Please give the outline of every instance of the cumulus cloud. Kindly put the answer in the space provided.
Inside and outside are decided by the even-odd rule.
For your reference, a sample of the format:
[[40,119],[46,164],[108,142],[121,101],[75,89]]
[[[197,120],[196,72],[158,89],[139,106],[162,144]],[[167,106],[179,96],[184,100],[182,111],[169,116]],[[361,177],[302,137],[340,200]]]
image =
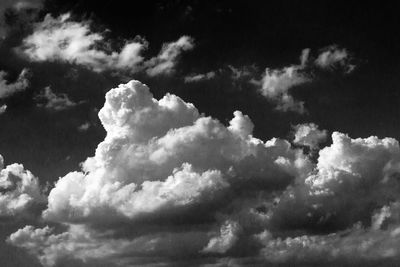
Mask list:
[[52,91],[50,87],[45,87],[37,96],[36,94],[35,100],[39,103],[35,104],[39,107],[42,107],[49,110],[56,111],[60,111],[72,108],[83,102],[78,103],[73,101],[69,98],[67,94],[63,93],[57,94]]
[[294,147],[288,141],[274,138],[265,142],[252,136],[254,126],[249,117],[236,110],[228,125],[199,113],[195,106],[174,95],[168,94],[158,100],[153,97],[148,87],[136,80],[109,90],[99,116],[107,135],[98,146],[94,155],[82,163],[82,170],[69,173],[59,179],[49,194],[47,207],[42,214],[44,220],[61,228],[27,226],[10,235],[8,242],[24,249],[39,258],[43,265],[52,266],[66,262],[71,265],[104,263],[108,266],[142,265],[191,263],[209,258],[218,263],[221,258],[233,259],[247,257],[261,263],[305,264],[312,263],[339,265],[347,260],[351,263],[360,263],[370,260],[399,260],[400,199],[399,195],[400,151],[399,143],[394,138],[352,138],[343,133],[332,132],[332,144],[320,149],[319,144],[325,140],[327,133],[311,123],[294,126],[294,144],[311,147],[310,151]]
[[3,159],[0,155],[0,217],[6,217],[20,215],[25,215],[29,214],[29,209],[36,205],[45,203],[45,198],[42,194],[38,179],[29,171],[24,169],[23,165],[19,164],[13,164],[9,165],[4,168],[3,163]]
[[0,99],[5,98],[14,94],[18,92],[24,91],[29,85],[29,81],[30,73],[28,69],[23,69],[15,81],[10,83],[6,80],[7,74],[5,71],[0,71]]
[[293,143],[299,145],[306,146],[312,149],[318,148],[318,146],[320,143],[325,141],[327,137],[327,131],[325,130],[319,130],[318,126],[316,124],[312,123],[306,123],[304,124],[300,124],[296,125],[293,127],[294,133],[294,138]]
[[109,71],[124,71],[129,73],[133,73],[147,69],[147,73],[152,76],[160,74],[171,73],[174,69],[178,58],[181,52],[193,48],[193,39],[187,36],[183,36],[175,42],[164,44],[158,56],[145,61],[142,52],[147,48],[148,44],[144,38],[137,36],[132,40],[126,40],[119,51],[110,50],[111,44],[107,39],[104,32],[95,32],[91,30],[91,21],[85,21],[80,22],[71,20],[71,15],[68,13],[53,18],[49,13],[42,21],[35,24],[32,34],[24,38],[22,46],[16,49],[19,53],[28,59],[35,62],[42,62],[46,61],[55,62],[62,62],[80,65],[90,69],[96,72]]
[[[296,150],[291,151],[289,142],[276,140],[265,143],[251,136],[253,126],[249,118],[240,112],[235,112],[235,116],[228,127],[209,117],[202,117],[192,104],[186,103],[178,97],[168,94],[158,101],[153,98],[147,86],[135,81],[122,85],[107,93],[105,106],[98,113],[108,136],[97,148],[95,157],[87,159],[83,164],[84,172],[73,172],[61,179],[49,195],[49,207],[45,214],[48,219],[69,221],[80,220],[92,220],[103,213],[112,212],[132,220],[158,212],[173,212],[183,206],[189,207],[199,203],[205,203],[221,195],[229,185],[229,179],[233,182],[251,167],[253,177],[263,177],[264,182],[268,185],[268,179],[272,179],[270,172],[275,169],[275,172],[288,175],[297,171],[295,164],[302,168],[301,157]],[[81,185],[79,190],[73,190],[77,184]],[[264,169],[266,164],[270,166],[269,170]],[[286,184],[288,180],[283,179],[281,183]],[[150,203],[149,199],[159,199]],[[304,165],[308,164],[304,158]],[[183,198],[177,198],[181,194]],[[184,192],[188,194],[186,198]]]
[[184,77],[184,82],[187,83],[197,82],[207,80],[213,79],[215,77],[216,73],[213,71],[208,72],[203,74],[191,74]]
[[[77,223],[95,227],[90,230],[105,227],[115,234],[122,230],[116,226],[122,224],[136,225],[136,229],[143,229],[143,223],[156,229],[153,234],[163,230],[161,226],[178,218],[184,224],[189,225],[189,233],[185,232],[185,236],[195,232],[199,243],[193,246],[187,244],[188,240],[180,234],[171,234],[170,238],[186,240],[187,253],[197,255],[202,251],[225,252],[235,241],[233,225],[222,229],[221,236],[209,238],[209,231],[213,231],[215,223],[214,213],[226,209],[230,198],[237,193],[246,195],[246,190],[271,192],[279,188],[284,188],[296,177],[305,176],[309,171],[311,164],[301,150],[292,149],[289,142],[275,138],[264,142],[252,136],[253,125],[249,117],[236,110],[229,126],[222,125],[218,120],[200,115],[196,107],[169,93],[159,100],[153,98],[148,87],[135,80],[107,92],[105,105],[98,114],[107,134],[105,140],[98,146],[95,156],[86,160],[82,165],[82,171],[69,173],[58,181],[48,196],[48,208],[42,213],[46,220],[73,225]],[[18,246],[27,247],[17,237],[25,233],[38,231],[27,227],[11,237],[10,242]],[[203,220],[210,221],[208,229],[199,229],[197,225]],[[59,243],[58,238],[52,236],[47,228],[44,236]],[[137,238],[143,238],[136,234],[133,238],[124,240],[130,244],[134,243]],[[115,238],[111,235],[102,242],[106,244]],[[93,248],[101,250],[101,246],[96,242]],[[52,263],[42,259],[43,264],[52,265]],[[44,242],[46,248],[56,247]],[[82,256],[82,259],[92,259],[92,256]],[[157,238],[161,244],[166,241],[162,238]],[[252,183],[259,184],[256,188],[252,188]],[[31,241],[31,234],[24,235]],[[178,252],[168,251],[172,256]],[[70,236],[72,232],[68,231],[64,234]],[[71,253],[69,257],[78,258]]]

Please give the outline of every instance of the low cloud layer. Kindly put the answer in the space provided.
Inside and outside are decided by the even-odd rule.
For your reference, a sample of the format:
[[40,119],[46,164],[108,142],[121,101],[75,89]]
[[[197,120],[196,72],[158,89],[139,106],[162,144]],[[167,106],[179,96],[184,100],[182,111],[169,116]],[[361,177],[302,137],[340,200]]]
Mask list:
[[183,36],[176,41],[164,44],[158,56],[146,60],[142,54],[148,47],[148,43],[144,38],[137,36],[131,40],[126,40],[119,50],[114,50],[110,48],[112,44],[106,37],[105,33],[92,31],[91,21],[75,21],[71,19],[71,14],[67,13],[58,17],[52,17],[49,13],[41,22],[37,22],[33,28],[33,33],[24,38],[22,45],[17,48],[17,52],[22,56],[33,62],[61,62],[80,65],[96,72],[111,71],[133,73],[145,70],[149,76],[153,76],[163,74],[169,74],[173,72],[179,56],[182,52],[192,49],[194,45],[193,39],[187,36]]
[[400,258],[399,244],[400,222],[399,196],[400,148],[396,139],[372,137],[354,139],[337,131],[331,134],[332,143],[318,150],[327,137],[327,132],[310,123],[294,126],[293,147],[289,141],[274,138],[265,142],[252,136],[254,126],[250,118],[239,111],[235,111],[228,125],[202,114],[191,104],[172,94],[167,94],[159,100],[155,99],[147,86],[137,81],[131,81],[109,91],[99,116],[107,135],[97,148],[95,154],[84,162],[80,171],[71,172],[60,178],[48,195],[48,205],[41,216],[49,226],[25,226],[9,236],[8,242],[25,250],[39,259],[44,266],[71,265],[80,264],[114,266],[167,264],[171,265],[203,263],[241,262],[295,264],[321,263],[330,264],[360,263],[370,260],[396,260]]

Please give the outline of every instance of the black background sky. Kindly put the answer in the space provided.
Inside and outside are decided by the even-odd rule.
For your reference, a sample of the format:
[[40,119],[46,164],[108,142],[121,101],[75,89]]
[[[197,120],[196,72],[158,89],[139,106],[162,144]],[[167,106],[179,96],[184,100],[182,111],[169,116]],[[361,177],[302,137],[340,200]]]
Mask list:
[[[157,54],[163,43],[176,40],[184,34],[195,38],[195,48],[185,53],[180,60],[175,75],[151,77],[138,73],[127,77],[116,76],[109,73],[95,73],[82,67],[59,63],[33,63],[20,58],[13,50],[31,30],[21,19],[8,12],[7,23],[13,29],[8,37],[0,42],[0,69],[8,72],[11,79],[16,77],[24,67],[32,70],[31,84],[27,90],[0,101],[7,104],[7,111],[0,115],[0,153],[8,164],[15,162],[21,163],[40,178],[41,183],[57,181],[59,177],[79,168],[79,163],[93,155],[96,147],[104,138],[105,132],[97,117],[98,109],[104,105],[104,93],[129,79],[138,79],[149,86],[156,98],[160,98],[167,92],[173,93],[194,104],[201,112],[216,118],[227,124],[235,110],[240,110],[251,118],[255,125],[255,136],[263,140],[278,137],[288,138],[292,125],[307,122],[315,122],[323,130],[344,132],[354,138],[375,135],[381,138],[388,136],[400,140],[399,108],[400,100],[400,23],[399,8],[388,2],[356,3],[333,1],[199,1],[149,1],[47,0],[37,19],[41,21],[48,12],[56,16],[68,12],[79,22],[84,18],[92,20],[92,26],[100,30],[109,29],[108,37],[112,40],[132,39],[137,35],[143,36],[149,43],[149,48],[144,54],[151,56]],[[311,83],[303,85],[292,91],[294,97],[305,102],[308,113],[302,115],[292,112],[281,112],[274,110],[274,105],[258,93],[254,86],[246,82],[233,82],[228,71],[229,64],[235,67],[252,66],[260,74],[267,68],[279,68],[298,63],[302,49],[311,48],[314,52],[334,43],[351,51],[357,67],[349,76],[338,73],[324,73]],[[37,107],[33,97],[46,86],[50,86],[54,92],[68,94],[73,100],[86,102],[70,110],[53,112]],[[184,83],[183,77],[191,73],[204,73],[220,69],[219,75],[214,79],[197,83]],[[17,249],[11,249],[0,244],[0,251],[9,254],[8,262],[27,267],[34,262],[24,258],[18,259]],[[85,122],[91,122],[89,131],[81,132],[76,129]],[[0,237],[4,239],[11,232],[0,224]],[[23,226],[16,223],[14,231]]]
[[[175,75],[164,77],[148,77],[138,74],[123,79],[106,73],[98,74],[72,65],[55,63],[29,63],[15,55],[11,48],[21,41],[21,30],[14,33],[0,45],[0,68],[15,76],[24,66],[33,70],[32,83],[28,90],[5,100],[8,106],[7,112],[0,117],[0,151],[7,163],[20,162],[42,179],[53,181],[71,170],[78,168],[78,164],[93,153],[96,146],[103,138],[105,133],[98,121],[95,108],[101,108],[104,101],[104,93],[118,84],[132,78],[139,79],[149,85],[157,99],[168,92],[177,94],[187,101],[194,103],[200,111],[226,122],[230,120],[235,109],[249,115],[255,125],[255,135],[265,140],[272,137],[287,137],[292,124],[313,122],[330,131],[340,131],[356,137],[378,136],[400,138],[400,127],[398,123],[400,96],[400,72],[398,43],[400,36],[398,11],[395,6],[387,3],[340,3],[336,1],[323,1],[305,5],[304,1],[114,1],[46,1],[40,17],[48,13],[55,15],[71,12],[76,19],[90,18],[99,29],[107,28],[111,39],[130,39],[139,34],[149,41],[148,55],[155,55],[164,42],[175,40],[185,34],[195,38],[196,47],[181,58]],[[348,49],[355,58],[358,68],[350,75],[325,74],[312,83],[300,87],[293,92],[294,97],[305,102],[308,113],[303,115],[290,112],[284,113],[275,111],[270,103],[256,92],[255,87],[248,84],[234,84],[226,74],[212,80],[194,84],[184,84],[182,77],[190,73],[202,73],[232,66],[238,67],[253,65],[261,72],[267,67],[277,68],[297,63],[302,48],[310,48],[314,51],[332,44],[337,44]],[[32,97],[43,88],[50,85],[55,92],[65,92],[73,99],[87,102],[70,111],[51,113],[36,107]],[[75,129],[87,120],[97,125],[82,133]]]

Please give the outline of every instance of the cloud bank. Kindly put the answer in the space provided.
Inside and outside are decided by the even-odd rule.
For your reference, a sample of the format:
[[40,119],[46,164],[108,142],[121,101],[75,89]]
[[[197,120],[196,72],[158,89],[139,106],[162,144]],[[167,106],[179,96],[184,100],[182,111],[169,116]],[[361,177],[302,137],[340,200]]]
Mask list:
[[44,266],[73,265],[138,266],[159,264],[174,265],[187,265],[203,263],[217,264],[228,261],[240,265],[251,264],[268,264],[305,265],[314,263],[339,265],[377,260],[399,260],[400,206],[399,192],[400,150],[398,141],[392,138],[352,138],[343,133],[332,132],[332,143],[318,150],[328,133],[311,123],[294,126],[293,146],[286,140],[274,138],[265,142],[252,135],[254,126],[250,118],[239,111],[235,111],[228,125],[200,113],[193,105],[172,94],[167,94],[159,100],[155,99],[147,86],[137,81],[131,81],[109,91],[99,117],[107,134],[96,150],[95,155],[83,162],[81,171],[71,172],[60,178],[48,195],[48,204],[41,215],[48,226],[25,226],[9,236],[8,242],[25,250],[39,259]]

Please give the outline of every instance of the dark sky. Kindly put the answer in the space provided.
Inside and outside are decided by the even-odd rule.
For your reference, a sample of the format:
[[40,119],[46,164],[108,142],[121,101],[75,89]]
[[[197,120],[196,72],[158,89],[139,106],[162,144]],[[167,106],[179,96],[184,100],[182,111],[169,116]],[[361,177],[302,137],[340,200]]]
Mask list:
[[[294,125],[311,122],[330,133],[336,131],[347,134],[353,138],[375,136],[379,138],[390,137],[400,140],[399,108],[400,100],[400,18],[396,6],[387,2],[357,3],[330,1],[148,1],[48,0],[30,9],[19,9],[9,3],[0,4],[0,11],[5,13],[3,27],[8,32],[0,43],[0,70],[7,72],[7,82],[15,82],[23,68],[30,69],[29,86],[21,91],[0,99],[0,105],[7,104],[7,109],[0,117],[0,154],[4,157],[6,165],[16,162],[21,163],[39,178],[41,186],[49,183],[49,190],[57,180],[72,171],[79,171],[81,162],[94,155],[97,145],[104,140],[106,133],[96,113],[103,107],[105,93],[120,84],[135,78],[148,85],[155,98],[159,99],[168,92],[194,104],[199,111],[228,125],[234,111],[239,110],[250,117],[254,125],[254,136],[264,141],[276,137],[286,139],[292,138]],[[22,56],[19,49],[24,39],[35,31],[34,24],[42,22],[47,13],[55,17],[69,12],[73,21],[89,21],[91,31],[104,33],[106,51],[120,50],[126,40],[133,40],[138,35],[148,41],[148,49],[142,53],[146,59],[156,56],[165,43],[174,41],[185,35],[194,38],[194,48],[179,55],[173,74],[152,76],[143,71],[122,73],[110,70],[96,72],[83,65],[58,60],[34,61]],[[302,69],[312,81],[290,87],[290,94],[295,100],[304,102],[305,113],[275,110],[276,103],[260,94],[260,82],[266,68],[277,69],[300,64],[299,58],[303,49],[310,48],[315,57],[331,45],[346,49],[356,69],[346,74],[339,67],[328,71],[311,66]],[[39,106],[38,96],[48,85],[56,95],[65,94],[79,105],[59,111]],[[214,71],[215,77],[197,82],[184,82],[184,78],[192,74],[202,74]],[[244,76],[234,80],[232,68],[250,71]],[[77,128],[86,123],[90,126],[86,131]],[[344,230],[335,227],[341,223],[334,221],[333,229]],[[309,157],[316,159],[318,151]],[[333,143],[328,137],[325,144]]]

